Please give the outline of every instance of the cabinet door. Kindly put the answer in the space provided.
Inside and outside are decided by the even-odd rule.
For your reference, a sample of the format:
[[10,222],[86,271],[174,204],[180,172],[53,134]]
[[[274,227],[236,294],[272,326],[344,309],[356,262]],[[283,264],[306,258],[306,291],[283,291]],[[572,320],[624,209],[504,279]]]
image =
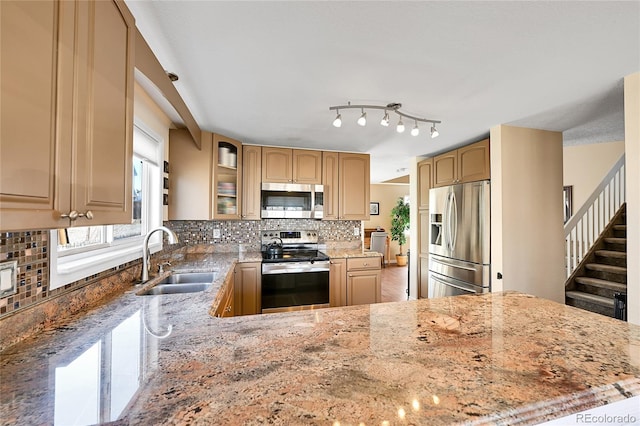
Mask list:
[[[58,219],[60,208],[56,198],[60,185],[66,185],[67,193],[70,177],[71,103],[71,95],[62,96],[56,80],[71,88],[73,72],[73,4],[65,2],[0,1],[0,37],[2,43],[0,110],[0,221],[3,230],[34,229],[66,226],[68,221]],[[66,170],[65,176],[56,175],[56,168]],[[68,193],[67,202],[63,209],[69,209]],[[58,21],[70,24],[61,27]],[[69,120],[57,120],[58,116]]]
[[212,184],[213,194],[211,210],[213,212],[212,219],[231,220],[239,220],[241,216],[242,163],[243,159],[242,155],[243,151],[241,142],[225,136],[217,134],[213,134],[213,145],[212,152],[213,156],[212,167]]
[[381,295],[380,270],[375,271],[368,271],[348,272],[347,277],[347,305],[354,305],[378,303],[381,301]]
[[368,154],[339,153],[339,219],[346,220],[369,220],[370,182],[370,159]]
[[322,184],[322,151],[302,150],[296,150],[294,149],[292,153],[293,159],[292,167],[293,169],[293,182],[301,184]]
[[74,98],[75,123],[74,130],[75,153],[72,209],[82,213],[92,211],[94,219],[90,223],[85,219],[79,219],[71,224],[81,226],[115,223],[132,223],[132,191],[131,187],[132,169],[133,107],[135,24],[133,16],[121,1],[98,1],[94,2],[76,2],[77,12],[76,67],[79,71],[76,75]]
[[431,158],[422,161],[418,163],[418,209],[429,209],[429,191],[432,186],[432,177],[433,159]]
[[261,168],[262,154],[260,146],[250,146],[244,145],[243,151],[242,202],[242,219],[249,220],[261,220]]
[[457,183],[457,151],[455,150],[434,157],[433,162],[433,186],[437,187],[449,185]]
[[196,147],[187,129],[170,129],[169,134],[169,162],[170,166],[169,181],[169,203],[168,214],[169,220],[210,220],[212,215],[211,208],[211,179],[210,175],[212,168],[212,133],[203,131],[201,139],[201,151]]
[[324,190],[323,197],[324,202],[323,207],[323,220],[334,220],[338,219],[339,193],[339,154],[336,152],[323,152],[322,168],[323,168],[322,176],[323,192]]
[[234,312],[236,316],[243,315],[251,315],[261,313],[261,263],[257,262],[253,263],[238,263],[235,268],[234,285]]
[[428,297],[428,289],[429,281],[428,283],[429,269],[429,261],[428,256],[419,255],[418,276],[419,276],[418,291],[418,298],[424,299]]
[[458,149],[458,182],[469,182],[490,179],[490,163],[489,138],[478,142]]
[[347,306],[346,281],[346,259],[331,259],[330,264],[330,307]]
[[293,181],[292,163],[292,149],[283,148],[263,147],[262,150],[262,182],[277,183],[289,183]]

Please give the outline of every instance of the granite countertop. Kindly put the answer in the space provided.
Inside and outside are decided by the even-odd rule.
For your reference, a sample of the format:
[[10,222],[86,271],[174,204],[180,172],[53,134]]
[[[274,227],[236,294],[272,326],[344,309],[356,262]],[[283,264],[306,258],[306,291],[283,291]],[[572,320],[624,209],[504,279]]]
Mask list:
[[351,258],[374,257],[382,257],[382,253],[367,251],[360,249],[327,249],[322,251],[331,258]]
[[[102,423],[118,419],[116,424],[386,424],[535,423],[640,395],[640,327],[564,305],[517,293],[500,293],[228,318],[214,318],[207,314],[219,289],[238,258],[238,254],[187,255],[176,269],[219,271],[213,288],[201,293],[155,296],[136,296],[134,287],[119,298],[60,327],[12,347],[0,355],[0,406],[3,424]],[[253,261],[248,253],[240,260]]]

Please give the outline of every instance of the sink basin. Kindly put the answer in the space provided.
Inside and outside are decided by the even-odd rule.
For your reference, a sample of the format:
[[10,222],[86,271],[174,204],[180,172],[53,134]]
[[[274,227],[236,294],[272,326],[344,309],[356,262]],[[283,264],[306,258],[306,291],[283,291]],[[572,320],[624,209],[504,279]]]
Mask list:
[[215,272],[196,272],[192,273],[175,273],[165,278],[158,283],[158,285],[167,284],[171,284],[200,283],[211,283],[214,281],[216,274]]
[[189,293],[200,292],[205,290],[211,287],[212,283],[185,283],[181,284],[159,284],[144,291],[137,294],[142,296],[147,295],[157,295],[172,294]]
[[201,292],[211,287],[213,282],[216,277],[216,272],[205,272],[203,273],[177,273],[170,275],[159,282],[154,286],[136,294],[141,296],[148,295],[154,295],[175,294]]

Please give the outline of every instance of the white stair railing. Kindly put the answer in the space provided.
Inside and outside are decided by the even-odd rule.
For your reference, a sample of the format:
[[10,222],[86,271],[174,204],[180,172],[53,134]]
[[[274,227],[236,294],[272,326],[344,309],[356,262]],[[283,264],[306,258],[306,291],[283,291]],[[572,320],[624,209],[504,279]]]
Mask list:
[[624,153],[583,205],[567,222],[564,227],[566,248],[566,269],[568,279],[583,259],[618,210],[625,202],[625,158]]

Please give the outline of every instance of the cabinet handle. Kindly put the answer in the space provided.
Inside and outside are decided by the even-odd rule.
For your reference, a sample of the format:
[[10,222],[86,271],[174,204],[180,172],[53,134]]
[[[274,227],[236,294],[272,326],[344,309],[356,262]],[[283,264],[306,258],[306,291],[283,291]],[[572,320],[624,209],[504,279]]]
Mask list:
[[60,217],[65,219],[67,218],[71,220],[71,221],[75,221],[79,216],[78,212],[74,210],[67,214],[61,214]]

